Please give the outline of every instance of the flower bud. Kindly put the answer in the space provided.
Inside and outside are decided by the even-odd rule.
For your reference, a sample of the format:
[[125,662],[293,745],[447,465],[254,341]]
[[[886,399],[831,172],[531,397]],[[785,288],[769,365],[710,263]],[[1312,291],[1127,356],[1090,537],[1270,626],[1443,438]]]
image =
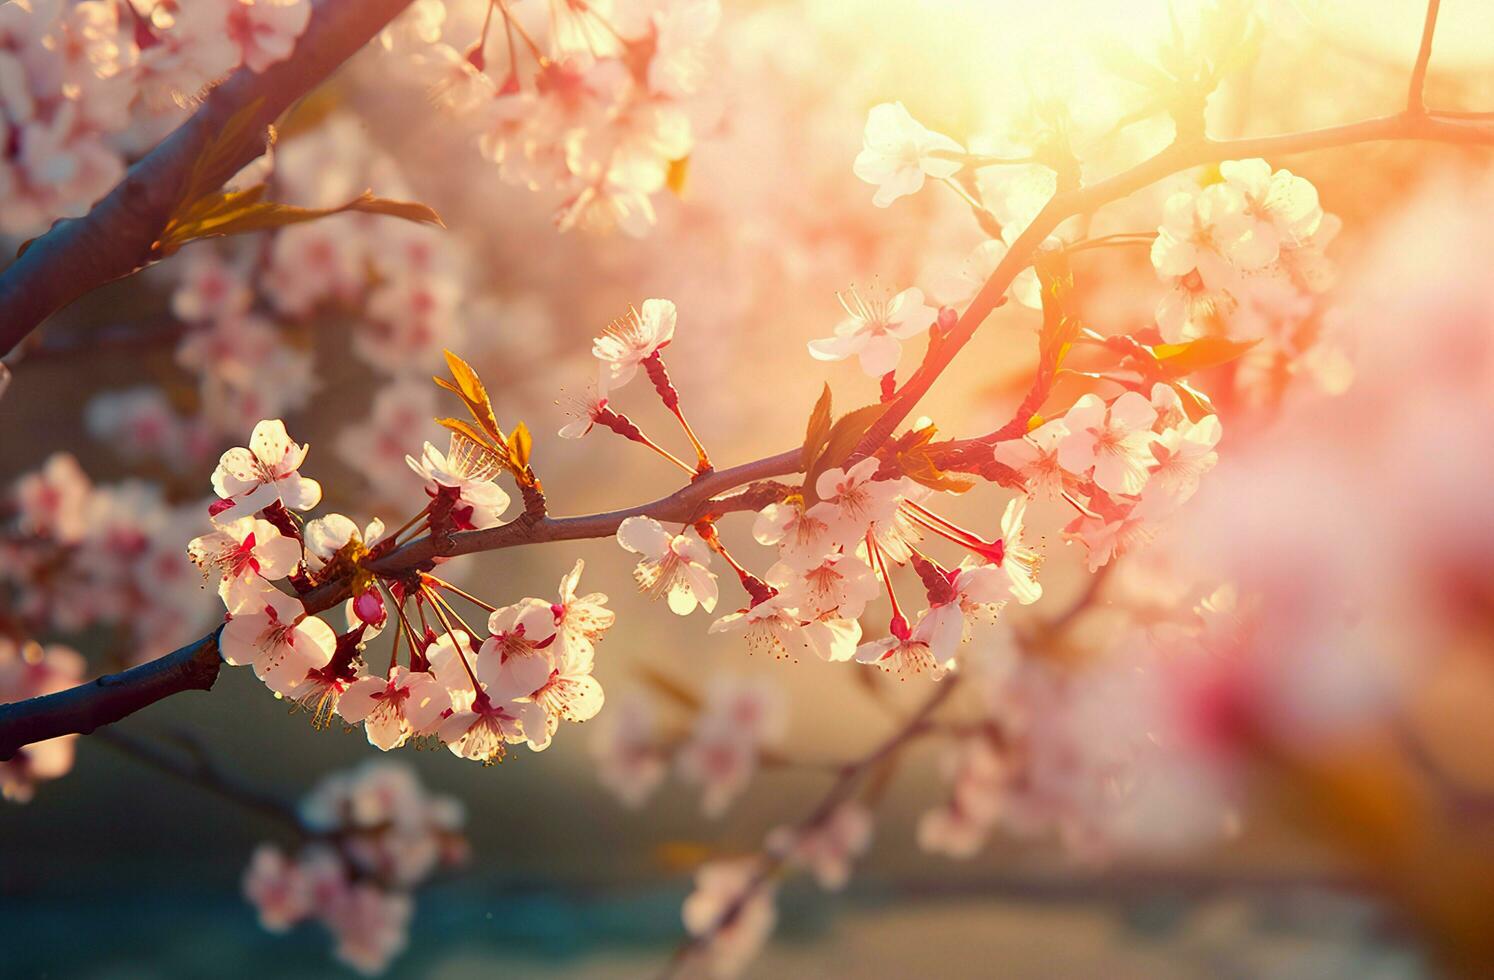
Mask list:
[[384,602],[379,591],[374,588],[369,588],[354,598],[353,605],[354,614],[362,623],[376,627],[381,627],[385,621],[387,615]]

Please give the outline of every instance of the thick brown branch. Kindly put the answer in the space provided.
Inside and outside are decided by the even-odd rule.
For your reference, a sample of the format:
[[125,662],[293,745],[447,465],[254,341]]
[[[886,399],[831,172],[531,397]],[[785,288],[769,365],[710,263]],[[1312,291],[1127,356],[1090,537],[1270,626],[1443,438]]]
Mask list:
[[101,726],[111,724],[167,696],[191,690],[209,690],[217,679],[220,663],[216,631],[169,654],[123,672],[104,675],[88,683],[54,694],[0,706],[0,761],[8,760],[24,745],[68,734],[88,734]]
[[0,357],[8,353],[50,315],[91,290],[135,272],[150,261],[150,251],[176,207],[202,151],[237,113],[259,103],[242,144],[224,156],[218,169],[205,175],[215,188],[264,152],[268,127],[294,102],[313,88],[380,31],[411,0],[316,0],[311,19],[291,58],[257,74],[243,67],[214,89],[196,113],[132,167],[120,184],[81,218],[61,220],[35,241],[0,275]]

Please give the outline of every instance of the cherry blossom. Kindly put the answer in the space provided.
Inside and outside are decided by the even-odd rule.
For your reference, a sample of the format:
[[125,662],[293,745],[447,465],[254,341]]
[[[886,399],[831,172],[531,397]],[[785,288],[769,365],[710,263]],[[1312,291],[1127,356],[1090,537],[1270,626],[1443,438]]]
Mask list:
[[577,723],[589,721],[601,711],[604,703],[604,693],[601,685],[592,675],[593,662],[590,649],[571,645],[557,651],[554,660],[554,667],[546,681],[539,687],[530,692],[530,698],[545,709],[548,732],[553,736],[561,720]]
[[244,896],[256,907],[260,926],[268,932],[283,933],[313,913],[311,884],[298,865],[289,859],[280,848],[270,844],[262,844],[255,849],[243,879]]
[[1283,248],[1290,248],[1306,243],[1312,238],[1324,216],[1316,189],[1310,182],[1284,169],[1274,171],[1266,161],[1258,158],[1220,163],[1220,174],[1228,186],[1238,191],[1244,197],[1246,213],[1255,221],[1248,235],[1258,241],[1262,253],[1269,252],[1273,261]]
[[856,650],[854,658],[858,663],[874,665],[889,673],[897,673],[902,680],[921,674],[928,674],[932,680],[941,680],[946,668],[935,656],[931,646],[934,631],[942,625],[938,616],[931,619],[924,615],[912,629],[902,619],[894,620],[889,636],[864,642]]
[[254,72],[264,72],[270,65],[289,57],[297,39],[306,28],[311,12],[311,0],[238,0],[226,4],[225,34],[240,48],[240,61]]
[[303,532],[306,548],[313,555],[325,562],[333,559],[337,553],[353,542],[362,547],[369,547],[377,543],[384,534],[384,522],[375,518],[361,531],[351,519],[342,514],[330,513],[306,523]]
[[876,294],[867,299],[854,289],[839,297],[847,317],[836,326],[833,337],[811,341],[808,346],[810,356],[823,361],[838,361],[856,355],[866,375],[878,378],[897,368],[901,355],[901,343],[927,331],[938,320],[938,309],[925,304],[922,290],[912,287],[889,297]]
[[1051,499],[1059,497],[1072,481],[1061,464],[1058,454],[1059,448],[1071,431],[1063,419],[1055,419],[1044,423],[1021,438],[998,443],[994,448],[993,455],[996,462],[1014,469],[1022,480],[1029,495]]
[[308,615],[299,600],[266,586],[265,591],[243,598],[239,606],[229,610],[230,617],[222,632],[220,646],[224,661],[234,666],[251,665],[258,677],[278,694],[295,698],[302,697],[310,672],[326,666],[336,646],[336,637],[331,627],[317,617]]
[[662,95],[682,98],[692,94],[700,88],[708,70],[703,55],[704,46],[717,29],[721,15],[720,0],[675,0],[654,14],[654,52],[648,66],[648,84],[651,90]]
[[788,604],[797,608],[809,619],[819,619],[830,616],[853,620],[859,619],[866,606],[880,591],[880,586],[870,566],[856,555],[837,552],[825,556],[818,565],[802,571],[783,561],[771,566],[765,577],[768,584],[778,590]]
[[896,494],[900,487],[899,481],[875,481],[881,463],[876,458],[868,457],[857,462],[848,469],[829,468],[818,476],[815,488],[820,500],[811,510],[827,525],[834,540],[840,545],[854,545],[862,539],[873,522],[891,515],[900,503]]
[[88,530],[86,509],[91,485],[74,456],[63,453],[51,455],[39,471],[27,474],[18,480],[14,489],[14,499],[19,512],[19,525],[28,533],[53,536],[65,543],[80,541]]
[[186,251],[181,262],[180,278],[171,298],[171,307],[174,314],[187,322],[214,321],[247,313],[253,300],[253,293],[246,275],[239,269],[227,263],[215,249],[200,246]]
[[623,697],[612,699],[606,712],[600,715],[590,749],[597,766],[598,779],[626,806],[637,809],[650,797],[667,775],[668,761],[656,742],[658,735],[653,700],[636,692],[631,692]]
[[1097,486],[1111,494],[1136,494],[1145,486],[1148,476],[1147,466],[1151,461],[1150,447],[1154,437],[1151,430],[1157,412],[1146,397],[1136,392],[1127,392],[1108,405],[1093,393],[1082,396],[1064,416],[1064,423],[1069,431],[1058,446],[1058,459],[1065,470],[1080,476],[1090,475]]
[[848,802],[839,806],[817,825],[803,830],[787,827],[775,828],[767,837],[767,848],[771,852],[785,855],[793,864],[810,869],[820,887],[828,891],[840,891],[849,881],[852,862],[865,852],[871,841],[873,826],[871,813],[859,803]]
[[[397,663],[387,676],[363,676],[343,691],[338,703],[338,713],[350,724],[364,723],[369,743],[385,751],[398,748],[420,729],[428,727],[429,719],[447,710],[452,702],[447,688],[428,672],[412,672]],[[418,726],[411,719],[420,719],[426,723]]]
[[702,953],[714,975],[728,977],[738,975],[756,955],[776,926],[777,916],[773,885],[758,881],[759,861],[755,858],[712,861],[701,866],[695,877],[695,888],[683,903],[682,916],[686,931],[695,936],[709,935],[709,941]]
[[297,444],[290,439],[281,420],[262,420],[252,431],[249,448],[234,448],[224,453],[212,476],[212,486],[219,497],[233,502],[231,507],[220,515],[220,519],[231,519],[258,511],[276,501],[293,510],[310,510],[320,501],[322,492],[318,482],[300,476],[298,470],[306,457],[309,447]]
[[1212,290],[1227,288],[1236,282],[1240,272],[1262,268],[1275,257],[1274,243],[1255,236],[1256,222],[1247,212],[1244,197],[1236,189],[1223,184],[1212,184],[1196,193],[1181,192],[1169,198],[1165,206],[1163,222],[1151,250],[1152,262],[1158,273],[1165,276],[1184,277],[1196,272],[1203,286]]
[[1185,501],[1195,492],[1203,474],[1212,469],[1218,458],[1215,449],[1222,435],[1222,427],[1217,416],[1210,414],[1194,423],[1185,419],[1161,431],[1150,448],[1158,463],[1152,468],[1148,486],[1149,493],[1154,489],[1165,494],[1178,504]]
[[[63,691],[82,682],[86,666],[82,656],[70,648],[57,644],[44,646],[34,643],[19,644],[0,635],[0,705]],[[25,745],[10,759],[0,764],[0,790],[6,800],[19,803],[28,802],[34,797],[36,783],[60,778],[72,769],[77,735],[64,735]]]
[[558,590],[558,600],[551,608],[555,619],[556,655],[557,660],[570,656],[573,652],[589,660],[594,652],[595,645],[615,623],[616,615],[613,610],[606,608],[607,596],[599,591],[577,596],[577,588],[585,564],[579,558],[573,567],[561,580]]
[[779,545],[779,558],[792,569],[808,568],[825,559],[837,546],[829,523],[811,508],[806,509],[801,501],[770,504],[759,513],[753,524],[753,536],[761,545]]
[[[526,677],[523,670],[500,672],[489,662],[486,682],[479,680],[480,690],[459,699],[454,697],[451,714],[441,721],[438,730],[439,737],[454,755],[488,764],[498,761],[503,757],[507,744],[527,743],[538,752],[549,745],[548,721],[543,705],[525,699],[543,683],[543,678]],[[543,658],[519,658],[518,663],[533,662],[548,675],[548,661]]]
[[680,774],[686,781],[702,786],[702,812],[709,818],[719,818],[748,786],[757,768],[758,746],[738,733],[722,727],[704,726],[679,751],[677,762]]
[[670,610],[678,615],[689,615],[698,605],[708,613],[714,610],[718,595],[716,575],[709,571],[710,551],[693,529],[671,536],[660,523],[652,518],[637,516],[625,519],[618,528],[617,540],[624,549],[642,556],[633,574],[640,588],[655,598],[666,597]]
[[601,363],[600,383],[603,395],[617,390],[632,380],[641,364],[669,343],[673,338],[677,317],[675,303],[664,299],[647,299],[639,310],[634,310],[610,324],[602,336],[595,338],[592,353]]
[[[1008,244],[1000,239],[988,239],[975,247],[957,270],[942,276],[933,292],[944,305],[959,308],[968,304],[991,277],[1008,251]],[[1008,291],[1019,303],[1031,309],[1041,309],[1041,287],[1035,268],[1029,266],[1015,276]]]
[[819,620],[804,621],[796,607],[790,604],[788,597],[781,593],[753,604],[750,608],[727,615],[715,621],[708,630],[712,633],[738,631],[745,631],[750,646],[771,652],[778,657],[796,658],[800,655],[810,653],[825,661],[842,661],[852,658],[861,634],[860,625],[853,619]]
[[408,467],[426,481],[425,492],[433,499],[449,493],[452,497],[451,517],[458,529],[480,529],[497,526],[510,504],[510,496],[489,478],[491,474],[486,466],[460,453],[454,438],[451,453],[443,454],[430,443],[425,443],[421,460],[406,456]]
[[[1001,560],[996,564],[1006,579],[1011,596],[1021,604],[1029,605],[1042,597],[1042,585],[1035,580],[1035,574],[1042,561],[1041,556],[1023,542],[1023,524],[1027,503],[1027,497],[1016,497],[1009,502],[1001,520]],[[991,601],[978,598],[984,593],[978,590],[972,593],[976,602]]]
[[960,160],[938,154],[963,155],[964,149],[951,138],[927,129],[915,120],[901,102],[877,104],[869,111],[864,134],[864,144],[854,163],[853,170],[857,177],[878,187],[872,202],[878,207],[887,207],[900,197],[920,191],[927,177],[946,180],[961,169]]
[[480,648],[481,653],[490,655],[506,666],[511,660],[532,659],[549,660],[551,647],[557,634],[554,607],[542,599],[526,598],[517,603],[502,607],[490,614],[487,625],[490,635]]
[[250,516],[245,516],[219,526],[208,534],[193,539],[188,546],[189,558],[205,572],[216,571],[220,577],[219,594],[230,611],[242,607],[263,593],[263,582],[281,579],[293,572],[302,559],[300,542],[282,535],[273,524]]

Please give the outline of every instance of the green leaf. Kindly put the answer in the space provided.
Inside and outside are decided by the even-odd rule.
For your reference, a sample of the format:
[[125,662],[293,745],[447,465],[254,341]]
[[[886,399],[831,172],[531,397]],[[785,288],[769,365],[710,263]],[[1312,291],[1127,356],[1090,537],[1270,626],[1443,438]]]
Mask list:
[[824,447],[829,435],[831,423],[832,391],[826,383],[812,411],[807,424],[805,441],[803,445],[801,457],[801,468],[807,472]]
[[1181,378],[1191,373],[1228,364],[1242,356],[1260,342],[1259,338],[1249,341],[1233,341],[1219,336],[1205,336],[1188,342],[1173,344],[1164,344],[1153,347],[1152,352],[1165,377],[1169,380]]
[[803,491],[806,508],[817,501],[815,483],[820,475],[830,469],[841,465],[851,453],[864,434],[891,406],[891,402],[871,404],[855,410],[836,421],[829,431],[824,448],[806,473]]

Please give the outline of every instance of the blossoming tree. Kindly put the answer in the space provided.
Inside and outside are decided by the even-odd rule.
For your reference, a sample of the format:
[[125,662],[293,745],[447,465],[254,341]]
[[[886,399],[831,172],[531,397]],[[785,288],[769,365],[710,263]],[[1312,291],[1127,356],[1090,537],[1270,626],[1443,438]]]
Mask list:
[[[1353,360],[1348,315],[1375,320],[1336,291],[1333,244],[1352,224],[1323,207],[1332,192],[1279,163],[1284,157],[1393,140],[1449,144],[1486,166],[1494,125],[1486,112],[1431,108],[1425,97],[1439,3],[1430,2],[1402,104],[1390,114],[1264,136],[1225,137],[1217,109],[1237,106],[1269,29],[1245,3],[1180,4],[1156,51],[1109,48],[1054,77],[1126,91],[1126,106],[1098,117],[1051,79],[1031,81],[1017,111],[955,137],[926,126],[900,101],[866,105],[861,149],[834,159],[841,194],[976,239],[919,272],[791,214],[778,229],[726,208],[715,220],[787,269],[782,241],[799,236],[862,279],[792,347],[820,396],[764,432],[782,451],[746,460],[712,432],[730,428],[688,355],[691,336],[760,329],[703,307],[727,269],[695,296],[635,297],[570,354],[546,349],[535,310],[480,297],[482,247],[418,201],[420,162],[380,148],[358,120],[385,86],[414,88],[493,176],[552,213],[552,235],[621,232],[654,264],[706,233],[660,216],[740,108],[751,146],[754,101],[728,107],[714,86],[730,51],[764,51],[789,29],[775,10],[726,19],[717,0],[15,0],[0,11],[0,229],[24,242],[0,276],[0,397],[18,398],[32,364],[76,353],[36,328],[94,290],[132,275],[165,293],[152,320],[92,334],[86,344],[166,344],[193,394],[186,409],[149,385],[101,395],[87,406],[87,426],[126,460],[191,490],[93,482],[74,455],[59,453],[13,482],[0,515],[0,755],[7,798],[40,801],[88,734],[281,820],[302,845],[255,851],[244,884],[266,930],[319,918],[344,962],[377,973],[407,944],[413,887],[462,855],[459,805],[427,794],[408,770],[375,763],[322,783],[298,810],[270,801],[198,755],[183,757],[107,727],[170,696],[212,688],[223,664],[246,669],[320,728],[341,720],[382,753],[431,744],[483,765],[548,747],[592,719],[598,776],[628,806],[642,806],[672,770],[699,788],[706,815],[724,813],[764,768],[808,765],[830,776],[823,798],[748,854],[717,854],[697,867],[674,971],[739,972],[773,931],[777,884],[796,868],[839,890],[872,843],[876,802],[910,745],[929,738],[945,744],[944,789],[918,822],[917,843],[936,855],[970,857],[996,832],[1050,836],[1086,859],[1223,836],[1236,821],[1247,768],[1263,765],[1316,801],[1323,828],[1372,791],[1402,800],[1382,825],[1342,837],[1386,876],[1448,961],[1465,966],[1492,951],[1458,903],[1488,894],[1494,851],[1446,840],[1401,763],[1316,755],[1325,736],[1385,715],[1331,652],[1396,646],[1383,632],[1361,649],[1318,579],[1297,581],[1300,565],[1327,561],[1354,602],[1378,603],[1387,587],[1362,577],[1357,551],[1263,487],[1273,470],[1213,472],[1235,444],[1243,461],[1316,452],[1305,434],[1272,435],[1287,405],[1343,393]],[[893,711],[893,723],[853,758],[808,764],[788,746],[789,709],[771,677],[660,675],[610,698],[595,674],[602,638],[628,632],[611,603],[628,561],[639,590],[673,614],[776,660],[833,664],[822,683],[861,689]],[[530,431],[555,389],[525,377],[529,364],[564,368],[565,439],[633,443],[631,463],[682,470],[672,493],[580,516],[541,482],[572,449]],[[505,596],[463,572],[465,555],[589,539],[616,541],[610,566],[572,558],[560,582]],[[985,410],[918,415],[931,391],[975,403],[953,380],[967,346],[1010,325],[1017,376]],[[378,382],[372,403],[314,454],[291,431],[346,351]],[[1447,303],[1466,333],[1469,440],[1488,440],[1491,307],[1473,294]],[[100,626],[118,635],[123,669],[99,674],[59,635]],[[1146,300],[1114,314],[1093,298],[1097,284],[1142,278]],[[1058,514],[1075,559],[1054,556],[1028,522]],[[1402,397],[1384,355],[1360,366],[1364,390]],[[337,360],[316,349],[313,326],[348,321]],[[1407,413],[1381,440],[1436,432],[1441,420]],[[1436,624],[1475,621],[1478,588]],[[854,369],[821,386],[817,372],[839,361]],[[1463,574],[1488,590],[1486,557]],[[1396,658],[1367,655],[1360,681]],[[1216,481],[1214,504],[1189,502]]]

